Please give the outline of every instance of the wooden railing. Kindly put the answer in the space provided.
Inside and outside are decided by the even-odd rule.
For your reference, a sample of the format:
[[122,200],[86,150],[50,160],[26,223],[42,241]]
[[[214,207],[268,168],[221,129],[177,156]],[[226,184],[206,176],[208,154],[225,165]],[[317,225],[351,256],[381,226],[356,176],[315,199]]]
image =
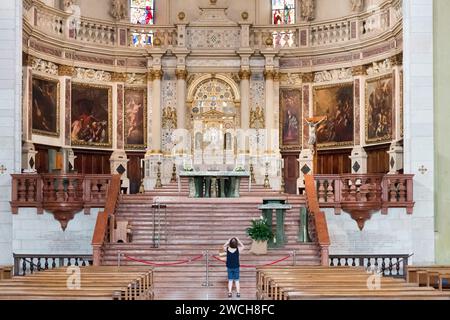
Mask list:
[[92,255],[57,255],[51,254],[47,255],[29,254],[13,254],[14,262],[14,276],[23,276],[34,273],[40,271],[58,268],[61,267],[78,266],[80,267],[92,265]]
[[369,271],[379,271],[383,276],[401,278],[406,279],[409,260],[410,255],[400,254],[378,255],[329,255],[329,266],[334,267],[346,266],[353,267],[365,267]]
[[319,205],[324,208],[334,208],[337,215],[343,210],[351,214],[353,219],[358,222],[358,226],[362,229],[366,220],[368,220],[374,212],[379,211],[383,214],[387,214],[389,208],[406,208],[407,214],[412,214],[414,205],[413,196],[413,181],[414,175],[355,174],[346,174],[342,175],[314,175],[316,183]]
[[106,196],[112,176],[108,175],[53,174],[12,174],[12,193],[11,206],[13,214],[17,214],[19,208],[37,208],[39,214],[42,214],[44,209],[70,205],[79,206],[88,214],[91,208],[97,208],[104,207],[106,200]]
[[119,196],[120,192],[120,176],[114,175],[112,178],[110,186],[108,190],[105,208],[106,209],[98,214],[93,236],[92,242],[93,252],[93,263],[95,267],[101,265],[103,248],[103,244],[111,242],[112,238],[112,233],[115,228],[116,221],[115,220],[115,214]]
[[317,200],[317,196],[315,184],[314,177],[310,175],[306,175],[305,179],[307,206],[309,212],[308,217],[308,223],[309,227],[310,237],[313,242],[317,242],[320,248],[321,260],[321,264],[324,266],[328,266],[328,260],[330,241],[327,223],[325,215],[323,211],[320,211],[319,204]]

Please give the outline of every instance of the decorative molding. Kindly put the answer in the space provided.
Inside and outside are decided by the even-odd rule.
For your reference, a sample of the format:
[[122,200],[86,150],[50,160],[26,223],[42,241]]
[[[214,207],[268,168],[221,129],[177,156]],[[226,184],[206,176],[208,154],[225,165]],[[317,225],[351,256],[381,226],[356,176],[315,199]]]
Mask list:
[[314,73],[303,73],[301,76],[302,82],[305,83],[310,83],[314,82]]
[[376,75],[389,72],[392,70],[392,64],[390,59],[385,59],[384,61],[380,62],[374,62],[371,67],[368,67],[366,71],[368,76]]
[[271,70],[265,70],[264,72],[264,76],[266,80],[274,80],[275,75],[275,71]]
[[114,82],[125,82],[127,78],[127,75],[124,73],[113,73],[111,76],[111,81]]
[[112,78],[112,77],[111,73],[103,71],[91,69],[79,68],[75,68],[74,74],[74,78],[77,79],[87,81],[96,81],[107,82],[111,82]]
[[58,67],[59,66],[54,63],[41,59],[32,57],[30,57],[31,67],[33,71],[41,72],[50,75],[58,75]]
[[161,70],[153,70],[151,73],[152,76],[152,80],[161,80],[163,76],[164,72]]
[[360,66],[356,66],[352,68],[352,72],[353,76],[361,76],[366,75],[367,70],[366,67],[367,66],[361,65]]
[[127,73],[125,83],[128,85],[143,85],[147,83],[147,74],[141,74],[131,73]]
[[74,73],[75,70],[74,67],[65,65],[60,65],[59,67],[58,74],[59,76],[63,76],[72,77]]
[[353,75],[352,73],[352,69],[350,68],[343,68],[341,69],[337,69],[329,71],[326,71],[316,72],[314,76],[314,82],[318,83],[325,82],[351,79]]
[[281,85],[284,86],[300,86],[302,83],[302,75],[299,73],[281,73],[280,77]]

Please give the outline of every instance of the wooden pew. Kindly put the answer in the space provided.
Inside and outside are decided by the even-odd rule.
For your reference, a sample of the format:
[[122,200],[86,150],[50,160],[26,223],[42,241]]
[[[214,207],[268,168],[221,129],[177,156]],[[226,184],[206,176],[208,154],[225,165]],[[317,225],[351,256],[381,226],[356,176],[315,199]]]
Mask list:
[[0,280],[8,279],[12,278],[13,271],[13,267],[11,266],[0,266]]
[[[371,290],[368,286],[368,281],[373,280],[369,277],[373,274],[366,272],[364,268],[356,267],[318,267],[314,268],[308,267],[267,267],[257,269],[257,297],[260,299],[272,299],[277,300],[296,299],[393,299],[397,300],[408,299],[441,299],[450,300],[450,294],[440,292],[430,287],[420,287],[414,283],[408,283],[401,279],[382,277],[378,278],[381,287],[377,290]],[[448,274],[450,279],[450,271]]]
[[100,300],[106,299],[125,300],[153,299],[153,272],[151,268],[145,267],[88,267],[80,268],[79,288],[69,290],[67,282],[72,272],[67,273],[67,268],[61,268],[48,270],[23,277],[15,277],[9,280],[0,281],[0,300],[20,299],[23,300],[44,300],[48,299],[57,300],[91,300],[89,299]]

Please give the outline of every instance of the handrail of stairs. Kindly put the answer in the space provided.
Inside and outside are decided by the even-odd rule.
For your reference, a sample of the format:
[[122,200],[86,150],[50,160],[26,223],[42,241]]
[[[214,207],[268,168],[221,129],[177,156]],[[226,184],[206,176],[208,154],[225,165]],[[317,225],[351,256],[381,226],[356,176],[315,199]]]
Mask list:
[[120,193],[121,175],[113,175],[112,178],[110,187],[108,190],[105,207],[104,211],[98,213],[92,241],[93,253],[93,266],[100,266],[102,257],[102,248],[105,243],[111,242],[112,238],[112,233],[115,227],[115,213],[118,200]]
[[315,231],[311,237],[313,241],[317,241],[319,245],[320,249],[321,257],[321,264],[324,266],[328,266],[329,262],[328,260],[329,252],[330,241],[327,223],[325,213],[321,211],[319,206],[316,189],[314,175],[305,175],[305,184],[306,190],[307,206],[309,213],[309,220],[311,224],[313,224]]

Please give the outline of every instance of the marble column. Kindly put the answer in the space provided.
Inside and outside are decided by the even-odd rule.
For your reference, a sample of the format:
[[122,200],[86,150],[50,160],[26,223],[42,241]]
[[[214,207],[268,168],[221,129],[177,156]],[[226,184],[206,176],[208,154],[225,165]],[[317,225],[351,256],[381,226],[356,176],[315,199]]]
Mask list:
[[242,69],[239,73],[240,80],[241,102],[241,129],[245,130],[249,129],[250,125],[250,83],[251,71],[248,69]]
[[186,69],[180,68],[176,70],[177,84],[177,129],[186,129],[186,109],[185,105],[186,101],[186,85],[187,73]]
[[267,144],[266,149],[267,153],[271,154],[273,152],[272,139],[272,132],[274,120],[274,112],[273,108],[274,104],[274,71],[270,69],[266,69],[264,73],[265,79],[265,98],[266,102],[265,115],[266,141]]
[[152,133],[151,131],[152,138],[152,153],[157,154],[162,154],[161,139],[162,120],[161,115],[161,82],[163,74],[163,70],[157,69],[152,72],[153,77],[152,88]]
[[366,75],[366,68],[363,66],[357,66],[352,68],[352,74],[354,78],[354,143],[354,147],[350,156],[351,164],[351,169],[353,174],[367,174],[367,162],[368,156],[363,146],[365,143],[365,114],[364,109],[365,93],[364,86]]

